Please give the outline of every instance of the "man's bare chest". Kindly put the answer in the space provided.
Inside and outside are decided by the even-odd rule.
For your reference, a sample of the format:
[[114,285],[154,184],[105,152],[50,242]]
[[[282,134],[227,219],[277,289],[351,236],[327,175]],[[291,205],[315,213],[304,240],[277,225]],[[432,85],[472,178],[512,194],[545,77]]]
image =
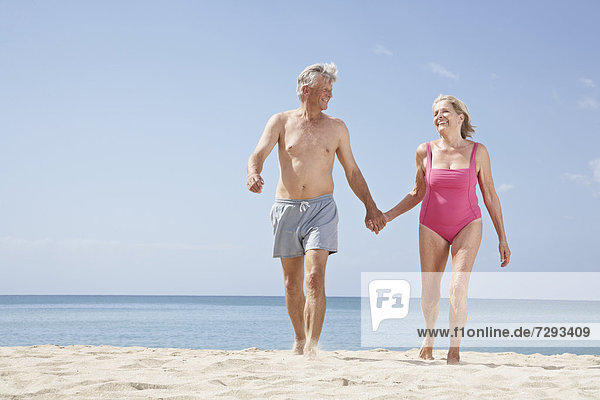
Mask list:
[[300,127],[291,127],[285,131],[282,139],[281,150],[293,157],[319,158],[326,157],[324,158],[332,157],[337,149],[338,139],[333,131],[320,128]]

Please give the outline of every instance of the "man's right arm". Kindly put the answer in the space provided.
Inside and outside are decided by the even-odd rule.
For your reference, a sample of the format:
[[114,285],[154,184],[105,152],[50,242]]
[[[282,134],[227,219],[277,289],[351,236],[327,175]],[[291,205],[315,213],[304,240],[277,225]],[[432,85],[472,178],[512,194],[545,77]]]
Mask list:
[[260,175],[261,174],[264,162],[279,139],[280,134],[283,130],[283,118],[281,113],[272,116],[267,123],[257,146],[248,161],[247,172],[247,188],[252,192],[261,194],[264,181]]

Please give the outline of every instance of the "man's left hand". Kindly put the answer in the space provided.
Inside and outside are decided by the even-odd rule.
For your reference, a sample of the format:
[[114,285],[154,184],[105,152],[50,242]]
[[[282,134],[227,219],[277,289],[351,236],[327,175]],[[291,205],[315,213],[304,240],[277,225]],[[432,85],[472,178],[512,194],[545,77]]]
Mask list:
[[377,207],[372,207],[374,208],[367,209],[367,215],[366,213],[365,223],[366,227],[372,231],[377,234],[385,227],[386,223],[386,219],[384,215]]

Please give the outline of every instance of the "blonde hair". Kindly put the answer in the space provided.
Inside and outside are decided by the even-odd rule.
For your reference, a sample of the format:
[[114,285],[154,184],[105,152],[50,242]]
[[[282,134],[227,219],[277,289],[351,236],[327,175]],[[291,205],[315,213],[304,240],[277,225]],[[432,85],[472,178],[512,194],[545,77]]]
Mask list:
[[333,83],[337,80],[337,68],[332,61],[331,63],[320,63],[311,65],[305,68],[300,74],[297,79],[297,94],[300,100],[302,100],[302,87],[307,85],[312,88],[318,76],[322,76],[326,79]]
[[471,134],[475,132],[475,126],[471,124],[471,118],[467,107],[464,102],[457,98],[453,96],[449,95],[444,95],[440,94],[433,102],[432,109],[438,102],[445,101],[449,101],[452,105],[456,113],[464,115],[464,119],[461,126],[461,135],[463,139],[474,136]]

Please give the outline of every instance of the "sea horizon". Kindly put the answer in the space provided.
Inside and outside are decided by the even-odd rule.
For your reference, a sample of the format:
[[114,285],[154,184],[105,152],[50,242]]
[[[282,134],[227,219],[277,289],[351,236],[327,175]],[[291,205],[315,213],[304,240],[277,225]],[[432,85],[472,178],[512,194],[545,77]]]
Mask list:
[[[76,345],[109,345],[122,347],[137,346],[145,347],[238,350],[255,347],[270,350],[286,350],[292,348],[293,332],[285,306],[284,296],[210,295],[105,295],[62,295],[0,295],[0,346],[26,346],[52,344],[63,346]],[[363,350],[382,347],[392,350],[407,350],[418,347],[417,343],[410,346],[361,346],[361,330],[363,335],[365,321],[361,319],[361,304],[369,300],[356,296],[328,296],[326,316],[319,346],[323,350]],[[491,318],[509,302],[512,316],[519,317],[519,311],[551,316],[546,310],[551,303],[553,310],[580,310],[578,315],[584,315],[583,311],[600,309],[600,302],[592,301],[470,299],[471,312],[468,319]],[[512,351],[523,354],[599,354],[599,347],[463,347],[463,351],[498,352]],[[440,303],[440,319],[435,327],[444,327],[446,323],[442,317],[448,302],[443,297]],[[423,318],[418,316],[406,322],[420,328]],[[411,304],[418,312],[418,299],[412,297]],[[525,303],[528,307],[518,307]]]

